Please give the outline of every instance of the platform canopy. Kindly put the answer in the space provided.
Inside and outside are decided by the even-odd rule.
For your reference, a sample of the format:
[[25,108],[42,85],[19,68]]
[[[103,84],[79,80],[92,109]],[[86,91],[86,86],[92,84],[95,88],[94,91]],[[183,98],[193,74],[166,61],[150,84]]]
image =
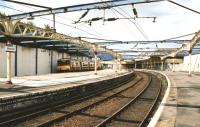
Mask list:
[[[167,59],[168,55],[175,53],[173,52],[177,52],[176,53],[174,57],[183,57],[188,55],[189,53],[189,49],[183,48],[184,47],[188,46],[191,42],[191,40],[160,40],[158,41],[129,41],[125,42],[117,41],[99,42],[96,42],[97,44],[106,46],[108,48],[123,55],[125,59],[145,59],[149,58],[153,56],[166,57]],[[197,43],[190,49],[192,50],[192,54],[199,54],[200,52],[200,47],[199,43]],[[170,55],[169,57],[171,57]]]
[[118,56],[118,53],[114,52],[111,50],[103,46],[99,46],[98,44],[93,43],[83,40],[80,38],[74,37],[56,32],[52,30],[40,28],[33,25],[24,23],[19,20],[9,20],[4,18],[0,18],[0,42],[2,43],[6,43],[10,42],[11,44],[20,45],[33,48],[42,48],[46,49],[55,50],[62,52],[75,53],[79,52],[84,55],[90,56],[90,52],[106,52],[116,57]]
[[[39,5],[27,2],[11,1],[4,0],[0,3],[7,3],[0,6],[12,10],[12,12],[0,19],[0,42],[5,43],[9,41],[14,44],[24,46],[35,48],[41,48],[74,54],[78,53],[89,56],[97,51],[104,55],[108,54],[114,56],[115,58],[134,59],[144,59],[148,58],[152,56],[159,56],[163,58],[187,55],[187,52],[198,53],[200,48],[197,44],[199,41],[199,32],[197,31],[191,34],[193,38],[188,39],[181,36],[178,38],[173,38],[158,40],[149,40],[142,28],[137,22],[138,19],[153,19],[154,24],[157,17],[153,16],[142,16],[141,10],[145,8],[138,11],[135,6],[148,3],[148,5],[151,3],[164,3],[163,6],[164,6],[168,3],[178,5],[180,8],[180,5],[172,1],[166,0],[122,0],[114,1],[108,0],[95,2],[91,1],[88,3],[82,3],[75,5],[62,6],[60,7],[56,5],[47,6],[45,5]],[[61,24],[72,28],[77,29],[79,23],[87,23],[91,27],[93,22],[101,20],[103,21],[103,25],[107,22],[119,20],[123,19],[129,20],[132,24],[144,38],[143,40],[135,41],[130,41],[108,40],[91,38],[85,37],[80,34],[76,36],[67,35],[57,31],[55,27],[55,24]],[[46,19],[49,21],[54,24],[54,29],[44,29],[33,24],[28,24],[22,21],[25,19],[29,19],[38,18],[37,23],[39,18],[45,19],[47,15],[49,16],[53,16],[54,20]],[[55,15],[57,16],[56,18],[64,19],[61,14],[68,14],[72,12],[80,12],[78,16],[72,15],[73,19],[70,21],[74,25],[65,24],[65,22],[55,21]],[[29,9],[23,10],[17,8],[6,6],[9,2],[15,5],[19,4],[24,7],[29,7]],[[95,17],[94,13],[91,14],[90,11],[94,11],[103,12],[103,16],[99,17]],[[118,8],[122,6],[126,6],[131,12],[130,14],[126,13],[127,10],[120,8]],[[94,30],[93,31],[99,35],[104,31],[97,32]],[[114,14],[107,13],[109,9],[112,13],[114,10]],[[120,36],[125,34],[119,30],[121,32]],[[86,32],[84,28],[81,32]],[[87,16],[89,12],[91,15]],[[116,17],[109,17],[114,15]],[[84,27],[90,29],[92,28]],[[89,16],[86,18],[84,17]]]

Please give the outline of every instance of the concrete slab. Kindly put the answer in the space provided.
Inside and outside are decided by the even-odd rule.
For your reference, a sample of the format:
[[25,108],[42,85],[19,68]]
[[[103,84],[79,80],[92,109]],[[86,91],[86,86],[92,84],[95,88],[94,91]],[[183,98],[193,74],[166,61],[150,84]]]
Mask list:
[[97,75],[94,74],[94,71],[82,72],[71,72],[67,73],[51,74],[46,75],[32,76],[16,77],[12,78],[13,85],[5,84],[6,79],[4,78],[0,78],[0,99],[3,98],[11,97],[16,96],[27,94],[40,92],[45,91],[50,91],[52,90],[64,88],[77,86],[80,85],[85,84],[92,81],[94,82],[100,79],[103,79],[108,77],[112,77],[125,74],[127,71],[114,72],[116,71],[109,69],[105,70],[99,70]]
[[[46,75],[30,76],[17,77],[13,77],[12,80],[13,85],[27,86],[32,87],[38,87],[45,86],[56,85],[66,83],[75,82],[84,80],[88,80],[98,78],[115,74],[121,74],[125,72],[126,71],[122,71],[117,73],[113,70],[108,69],[106,70],[102,70],[98,71],[98,75],[94,75],[94,73],[93,71],[83,72],[71,72],[67,73],[51,74]],[[4,83],[6,80],[6,78],[0,78],[0,84],[4,84]]]
[[193,74],[192,76],[188,76],[188,73],[184,72],[164,72],[169,78],[171,82],[170,93],[167,101],[164,105],[164,110],[156,126],[159,127],[174,127],[172,126],[179,127],[200,127],[200,79],[199,75]]

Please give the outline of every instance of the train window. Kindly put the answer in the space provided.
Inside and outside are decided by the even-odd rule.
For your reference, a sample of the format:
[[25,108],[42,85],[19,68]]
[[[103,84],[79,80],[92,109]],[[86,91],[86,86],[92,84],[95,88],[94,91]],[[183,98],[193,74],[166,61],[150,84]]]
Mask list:
[[59,66],[68,65],[70,64],[70,61],[68,60],[58,60],[58,64]]
[[84,67],[88,66],[88,64],[84,62],[82,64],[83,68]]
[[66,63],[66,65],[70,65],[70,61],[68,60],[64,63]]

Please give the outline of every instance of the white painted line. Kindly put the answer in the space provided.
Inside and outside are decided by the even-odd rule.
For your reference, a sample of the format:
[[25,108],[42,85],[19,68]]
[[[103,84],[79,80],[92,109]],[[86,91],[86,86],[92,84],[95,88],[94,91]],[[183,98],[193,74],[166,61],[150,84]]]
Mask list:
[[151,70],[153,71],[150,72],[154,72],[159,73],[164,76],[167,80],[168,85],[167,88],[167,89],[160,105],[156,112],[152,118],[150,122],[147,127],[155,127],[162,113],[165,106],[164,104],[166,103],[169,96],[171,86],[171,82],[168,76],[165,74],[161,72]]

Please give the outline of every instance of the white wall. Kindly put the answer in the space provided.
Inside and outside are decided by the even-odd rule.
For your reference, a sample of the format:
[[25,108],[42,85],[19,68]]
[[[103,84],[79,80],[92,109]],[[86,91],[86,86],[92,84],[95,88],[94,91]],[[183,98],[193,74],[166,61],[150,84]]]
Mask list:
[[[17,76],[23,76],[32,75],[36,75],[36,48],[30,48],[19,46],[17,46]],[[51,73],[51,51],[42,49],[38,49],[38,62],[37,67],[38,67],[37,71],[38,75],[42,74],[46,74]],[[1,43],[0,44],[0,77],[6,77],[6,59],[5,44]],[[56,51],[53,51],[53,62],[52,60],[53,68],[53,72],[56,72],[57,60],[63,57],[65,58],[69,57],[69,54],[65,53],[60,53]],[[14,77],[15,73],[15,53],[12,53],[12,65],[11,63],[12,69],[12,74]]]
[[[5,44],[4,43],[0,43],[0,77],[6,77],[7,61],[6,62],[7,59],[6,54],[7,54],[5,50]],[[15,61],[14,53],[12,53],[11,56],[12,61],[11,66],[12,71],[11,72],[13,77],[14,75],[14,59]]]
[[51,72],[51,57],[50,52],[52,51],[42,49],[38,49],[38,72],[39,76],[41,74],[47,74]]
[[[192,71],[196,72],[200,72],[200,54],[196,54],[198,55],[192,55],[191,59]],[[189,70],[189,56],[185,56],[187,57],[184,57],[184,70],[187,71]]]
[[[192,68],[191,68],[193,72],[200,72],[200,54],[195,54],[197,55],[192,55],[191,60],[191,64]],[[189,71],[189,56],[185,56],[182,64],[176,64],[175,66],[175,70],[178,71]]]
[[17,76],[33,75],[35,75],[36,54],[36,49],[32,48],[23,47],[21,46],[17,46]]

